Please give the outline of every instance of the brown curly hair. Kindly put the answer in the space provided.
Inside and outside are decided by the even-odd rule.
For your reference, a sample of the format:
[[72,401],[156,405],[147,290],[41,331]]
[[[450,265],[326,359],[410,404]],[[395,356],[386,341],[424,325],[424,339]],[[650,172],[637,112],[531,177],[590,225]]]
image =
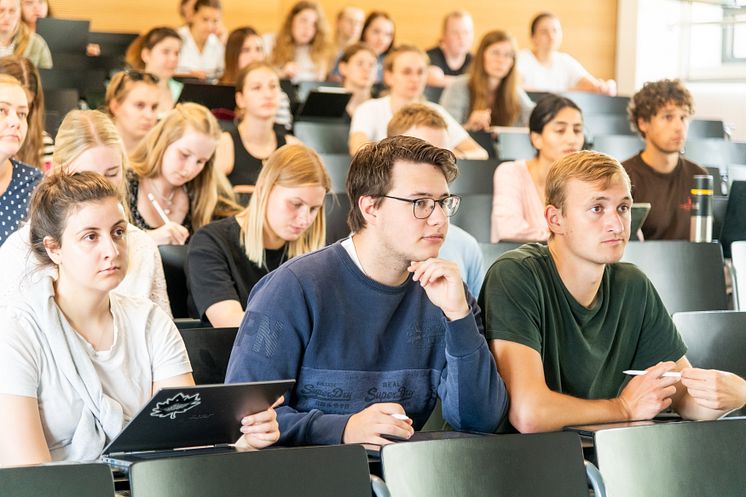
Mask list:
[[679,79],[671,80],[665,79],[660,81],[646,82],[640,90],[631,98],[627,108],[628,116],[632,129],[637,131],[645,139],[644,133],[639,129],[638,120],[642,120],[648,122],[657,114],[659,110],[670,103],[688,110],[690,115],[694,113],[693,99],[690,93]]

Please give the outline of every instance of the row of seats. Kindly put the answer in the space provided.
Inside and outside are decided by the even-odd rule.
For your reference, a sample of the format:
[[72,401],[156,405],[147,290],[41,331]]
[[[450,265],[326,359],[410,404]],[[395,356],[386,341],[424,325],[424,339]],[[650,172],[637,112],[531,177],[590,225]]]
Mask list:
[[[694,365],[703,368],[729,371],[746,378],[746,364],[743,360],[743,351],[746,347],[746,312],[740,311],[718,310],[710,311],[676,312],[672,318],[688,348],[687,356]],[[237,328],[185,328],[180,330],[193,368],[193,375],[197,384],[210,384],[223,383],[231,351],[237,332]]]
[[[495,496],[526,497],[586,497],[590,485],[596,497],[650,496],[661,497],[742,496],[746,483],[746,472],[736,470],[746,444],[746,418],[705,422],[642,423],[643,425],[598,430],[592,437],[598,467],[584,460],[579,435],[570,431],[527,435],[493,435],[399,443],[385,446],[380,454],[383,479],[371,474],[365,449],[358,445],[294,448],[214,455],[199,455],[138,462],[130,470],[129,485],[132,497],[225,497],[239,495],[323,495],[329,497],[411,497]],[[0,494],[21,497],[52,495],[59,497],[114,497],[114,483],[108,466],[101,464],[78,464],[0,469]]]
[[[723,251],[720,243],[692,243],[685,241],[647,241],[645,242],[630,242],[626,247],[623,261],[632,263],[639,267],[653,283],[669,313],[693,311],[723,310],[735,307],[730,300],[726,292]],[[163,263],[172,311],[175,318],[184,318],[188,316],[186,300],[187,296],[184,268],[186,257],[186,246],[159,246]],[[523,242],[501,242],[496,244],[480,243],[486,271],[498,257],[507,251],[519,247]],[[740,264],[744,264],[743,259],[739,259]],[[737,276],[736,281],[741,282]]]

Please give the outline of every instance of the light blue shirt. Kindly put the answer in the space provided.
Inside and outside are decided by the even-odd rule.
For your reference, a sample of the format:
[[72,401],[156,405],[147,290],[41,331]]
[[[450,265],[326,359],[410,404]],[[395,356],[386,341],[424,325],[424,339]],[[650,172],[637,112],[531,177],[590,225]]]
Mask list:
[[471,235],[454,224],[450,224],[446,238],[439,252],[439,257],[443,259],[452,261],[457,263],[463,278],[473,296],[478,296],[484,279],[485,273],[483,267],[483,256],[477,240]]

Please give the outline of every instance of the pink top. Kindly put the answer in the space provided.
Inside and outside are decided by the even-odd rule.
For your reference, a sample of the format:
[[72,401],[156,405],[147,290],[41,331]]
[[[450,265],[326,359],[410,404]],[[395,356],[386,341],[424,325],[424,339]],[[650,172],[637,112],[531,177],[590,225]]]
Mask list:
[[513,162],[505,162],[499,165],[494,173],[493,202],[491,225],[491,241],[495,243],[501,240],[542,241],[547,240],[549,232],[544,215],[544,205],[528,170],[526,161],[521,160]]

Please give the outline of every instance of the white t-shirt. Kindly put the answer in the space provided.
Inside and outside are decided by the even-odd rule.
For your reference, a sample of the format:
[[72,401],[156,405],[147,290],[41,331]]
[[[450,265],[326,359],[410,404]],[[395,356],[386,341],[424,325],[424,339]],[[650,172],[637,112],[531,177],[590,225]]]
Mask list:
[[567,91],[576,85],[581,78],[589,75],[588,71],[575,59],[567,53],[555,52],[551,55],[548,66],[540,63],[529,49],[519,50],[517,61],[517,68],[522,79],[524,88],[535,91],[558,92]]
[[[26,302],[2,305],[0,311],[0,394],[37,398],[45,438],[53,460],[68,460],[71,453],[86,454],[86,459],[96,459],[103,447],[73,447],[71,441],[82,416],[84,402],[60,368],[61,361],[69,360],[69,351],[62,352],[50,346],[49,330],[56,325],[71,331],[69,323],[57,307],[50,322],[43,322],[44,311],[36,312],[38,304]],[[169,317],[149,300],[128,297],[110,292],[111,311],[114,322],[114,342],[110,350],[97,352],[75,332],[68,335],[74,338],[67,341],[68,347],[88,356],[101,383],[102,391],[121,405],[125,424],[141,409],[152,396],[152,383],[192,371],[184,344],[178,331]]]
[[[143,231],[129,223],[127,233],[128,257],[128,267],[126,276],[116,289],[117,293],[130,296],[148,298],[158,305],[171,317],[171,312],[161,257],[154,240]],[[56,278],[56,268],[42,269],[31,250],[30,241],[30,227],[27,223],[10,235],[0,248],[0,303],[5,302],[40,279],[45,274],[50,274]]]
[[217,79],[222,75],[224,68],[224,47],[219,38],[214,34],[210,34],[203,48],[202,52],[200,52],[192,36],[188,26],[182,26],[177,30],[183,41],[178,64],[177,73],[188,73],[194,71],[204,71],[207,75],[207,79]]
[[[363,133],[372,141],[377,142],[387,137],[387,126],[393,115],[391,107],[390,96],[368,100],[358,106],[353,115],[350,128],[350,133],[359,132]],[[452,150],[469,136],[468,132],[440,105],[430,102],[423,102],[435,110],[443,117],[447,124],[448,148]]]

